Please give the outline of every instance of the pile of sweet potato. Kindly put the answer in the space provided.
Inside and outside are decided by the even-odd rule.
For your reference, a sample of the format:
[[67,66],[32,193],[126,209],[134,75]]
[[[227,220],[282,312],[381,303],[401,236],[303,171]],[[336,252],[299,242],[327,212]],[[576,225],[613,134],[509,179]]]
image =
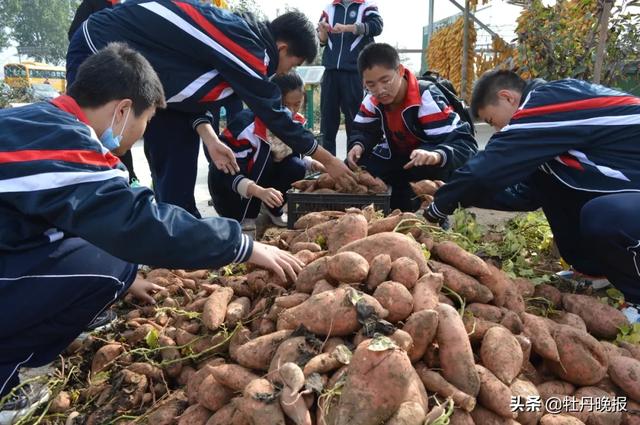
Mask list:
[[356,184],[350,184],[345,181],[337,181],[327,173],[323,173],[316,179],[305,179],[294,182],[291,187],[301,192],[325,194],[334,193],[369,194],[379,194],[386,193],[388,189],[386,184],[379,177],[373,177],[368,171],[360,170],[355,173],[356,177]]
[[[120,414],[143,415],[153,425],[236,425],[291,424],[302,425],[545,424],[639,424],[640,418],[632,412],[640,407],[640,346],[612,343],[618,327],[628,322],[619,311],[589,296],[561,292],[551,285],[535,286],[526,279],[510,279],[502,270],[448,241],[435,243],[425,226],[412,228],[405,224],[420,221],[414,214],[396,212],[382,219],[371,208],[312,213],[299,219],[294,230],[285,231],[274,244],[289,250],[307,264],[295,281],[281,282],[266,270],[248,270],[247,274],[208,279],[208,271],[187,272],[155,269],[145,276],[166,289],[156,295],[158,306],[133,309],[110,341],[93,339],[74,350],[97,350],[93,356],[88,388],[82,390],[74,403],[58,410],[69,412],[92,399],[96,408],[78,424],[129,423],[125,419],[110,422]],[[627,412],[577,412],[511,411],[512,396],[523,401],[563,396],[608,398],[628,396]],[[560,312],[546,317],[532,314],[527,300],[545,298]],[[99,374],[110,371],[108,380]],[[405,234],[393,231],[408,228]]]

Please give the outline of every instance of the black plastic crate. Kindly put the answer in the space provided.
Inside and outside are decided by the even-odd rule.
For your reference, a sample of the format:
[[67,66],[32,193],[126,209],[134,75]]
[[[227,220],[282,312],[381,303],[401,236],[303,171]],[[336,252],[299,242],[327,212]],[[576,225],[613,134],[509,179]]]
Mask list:
[[300,192],[292,189],[287,192],[288,216],[288,220],[287,224],[289,229],[293,229],[294,223],[302,216],[310,212],[331,211],[344,211],[345,209],[353,207],[360,208],[373,204],[376,210],[382,210],[386,216],[390,211],[391,188],[389,187],[388,192],[381,194],[373,194],[317,193],[312,193]]

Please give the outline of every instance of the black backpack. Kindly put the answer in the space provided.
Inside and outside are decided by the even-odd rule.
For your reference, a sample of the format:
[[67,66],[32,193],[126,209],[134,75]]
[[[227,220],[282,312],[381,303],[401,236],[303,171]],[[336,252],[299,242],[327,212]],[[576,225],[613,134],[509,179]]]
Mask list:
[[455,112],[459,115],[461,120],[469,124],[472,135],[475,135],[475,128],[473,120],[470,113],[463,100],[459,98],[453,84],[448,80],[440,76],[439,73],[432,71],[425,71],[418,79],[419,81],[426,81],[435,84],[437,88],[441,91]]

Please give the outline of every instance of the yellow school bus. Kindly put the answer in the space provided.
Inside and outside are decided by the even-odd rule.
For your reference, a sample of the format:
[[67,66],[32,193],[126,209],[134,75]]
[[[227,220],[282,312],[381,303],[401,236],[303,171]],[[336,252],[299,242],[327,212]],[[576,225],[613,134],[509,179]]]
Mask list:
[[56,90],[61,93],[65,92],[66,88],[66,72],[64,67],[55,66],[36,62],[22,62],[20,63],[9,63],[4,66],[5,83],[13,88],[19,88],[28,87],[34,84],[50,84]]

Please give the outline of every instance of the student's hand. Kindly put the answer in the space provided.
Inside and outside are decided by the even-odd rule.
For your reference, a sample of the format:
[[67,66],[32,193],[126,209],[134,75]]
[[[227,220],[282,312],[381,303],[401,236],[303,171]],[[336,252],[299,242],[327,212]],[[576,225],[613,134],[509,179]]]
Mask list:
[[355,33],[356,28],[355,25],[351,24],[343,24],[337,23],[339,24],[334,25],[332,29],[332,32],[337,33],[346,33],[348,32]]
[[283,194],[279,191],[273,188],[260,188],[256,191],[258,192],[256,196],[265,203],[268,207],[272,208],[276,208],[282,206],[284,202]]
[[233,152],[228,146],[218,140],[217,142],[212,142],[207,145],[208,152],[216,168],[227,174],[235,175],[240,170]]
[[355,174],[341,161],[334,157],[333,159],[328,161],[324,163],[325,168],[328,174],[333,177],[336,182],[340,181],[343,182],[345,187],[352,187],[358,184],[355,178]]
[[156,303],[152,295],[156,292],[161,290],[164,288],[160,286],[142,278],[137,277],[129,288],[128,292],[132,295],[137,299],[144,302],[151,304],[155,304]]
[[357,163],[361,157],[363,152],[363,148],[361,145],[357,144],[352,147],[352,149],[348,152],[347,159],[349,166],[352,170],[356,170],[358,167]]
[[320,21],[317,27],[318,37],[320,41],[320,42],[324,43],[327,41],[329,32],[332,32],[332,28],[330,24],[328,22],[324,21]]
[[316,172],[326,172],[326,169],[322,163],[316,160],[312,159],[311,162],[311,171]]
[[442,161],[442,155],[437,152],[432,152],[420,149],[415,149],[410,156],[410,161],[402,168],[407,169],[418,166],[433,165],[439,165]]
[[303,262],[289,253],[273,246],[263,244],[255,241],[253,245],[253,250],[248,262],[267,269],[271,270],[277,274],[283,282],[287,282],[287,275],[293,282],[304,265]]

